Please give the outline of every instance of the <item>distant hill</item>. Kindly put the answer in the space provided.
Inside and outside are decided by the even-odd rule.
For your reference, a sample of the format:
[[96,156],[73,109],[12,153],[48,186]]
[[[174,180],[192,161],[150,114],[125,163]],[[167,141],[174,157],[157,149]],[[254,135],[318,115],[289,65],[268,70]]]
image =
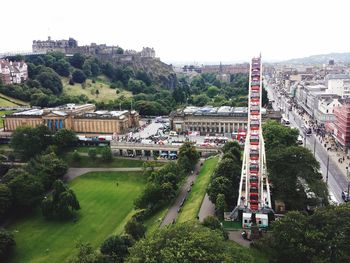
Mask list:
[[347,53],[331,53],[327,54],[313,55],[308,57],[291,59],[289,60],[279,62],[277,63],[300,64],[327,64],[330,60],[334,59],[335,63],[350,63],[350,52],[345,52]]

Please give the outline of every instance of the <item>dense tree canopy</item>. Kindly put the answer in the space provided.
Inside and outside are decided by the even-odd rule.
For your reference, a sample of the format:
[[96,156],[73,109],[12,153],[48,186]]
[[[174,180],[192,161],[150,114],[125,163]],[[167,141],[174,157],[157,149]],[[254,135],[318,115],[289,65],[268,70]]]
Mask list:
[[10,255],[16,243],[12,234],[4,229],[0,229],[0,259],[5,261],[6,263],[9,258],[9,254]]
[[27,126],[23,126],[18,128],[13,132],[10,144],[16,154],[18,154],[22,158],[26,160],[33,157],[38,154],[42,153],[52,142],[52,133],[47,126],[42,125],[34,128]]
[[194,143],[186,142],[184,143],[183,143],[179,149],[178,163],[181,168],[186,172],[193,170],[198,161],[200,157],[200,156],[195,147],[193,144]]
[[35,176],[23,170],[19,169],[11,169],[3,178],[8,187],[11,191],[13,205],[17,208],[32,209],[38,204],[42,197],[44,190],[43,186],[39,179]]
[[48,218],[68,219],[74,217],[76,211],[80,209],[80,205],[74,192],[66,185],[60,180],[56,180],[53,186],[52,196],[48,197],[46,196],[42,202],[42,211],[44,216]]
[[100,248],[101,253],[108,256],[110,260],[110,262],[124,262],[125,256],[126,258],[129,254],[129,247],[133,245],[134,242],[131,237],[126,235],[122,236],[113,235],[113,236],[108,237],[102,244]]
[[241,158],[240,147],[237,142],[227,142],[222,149],[224,154],[222,159],[219,163],[215,171],[210,180],[210,183],[207,190],[209,198],[215,205],[218,200],[218,195],[223,194],[225,203],[221,202],[222,196],[219,198],[220,202],[220,209],[224,209],[225,206],[231,207],[236,201],[238,197],[238,190],[240,181],[241,171]]
[[233,243],[226,241],[219,231],[213,230],[195,223],[188,222],[186,223],[173,225],[167,228],[163,228],[152,236],[142,239],[133,246],[130,250],[130,255],[125,262],[138,262],[142,263],[155,262],[169,263],[184,262],[221,262],[252,262],[252,258],[245,250],[234,245]]
[[296,146],[297,139],[300,132],[296,129],[292,129],[288,127],[284,126],[279,123],[275,121],[269,120],[263,126],[263,134],[266,150],[268,151],[273,148],[280,147]]
[[67,165],[64,161],[60,159],[53,153],[49,153],[42,155],[38,156],[35,158],[31,159],[27,166],[27,170],[34,175],[40,178],[43,184],[45,189],[48,190],[52,187],[53,182],[58,179],[61,179],[66,173],[68,169]]
[[11,206],[12,202],[12,196],[11,191],[6,184],[0,183],[0,218],[1,220]]
[[58,95],[62,93],[63,87],[62,83],[58,74],[52,70],[46,70],[48,71],[44,71],[37,75],[36,80],[38,80],[42,87],[51,91],[52,91],[53,94]]
[[72,75],[72,77],[73,81],[77,83],[81,83],[85,82],[85,81],[87,77],[83,71],[78,69],[74,71]]
[[[298,130],[286,127],[274,121],[268,121],[263,127],[263,134],[265,142],[267,159],[267,166],[270,180],[272,184],[272,191],[274,199],[279,199],[285,202],[287,209],[292,209],[303,210],[309,205],[323,205],[328,204],[328,192],[327,187],[322,180],[322,176],[319,171],[320,166],[318,162],[309,150],[300,146],[297,146],[296,142],[298,135]],[[315,197],[309,198],[306,193],[311,191]]]
[[347,241],[350,234],[350,206],[346,204],[338,206],[329,206],[321,209],[317,209],[312,215],[306,215],[296,211],[290,212],[280,220],[273,222],[271,236],[268,236],[257,244],[265,251],[269,251],[272,262],[284,262],[288,263],[301,262],[310,263],[315,262],[334,263],[349,262],[350,258],[350,243]]

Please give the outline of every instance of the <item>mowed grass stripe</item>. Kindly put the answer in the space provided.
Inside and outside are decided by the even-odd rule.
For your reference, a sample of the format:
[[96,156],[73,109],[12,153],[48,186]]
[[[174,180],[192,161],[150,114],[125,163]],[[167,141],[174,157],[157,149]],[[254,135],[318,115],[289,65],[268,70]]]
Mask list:
[[14,253],[13,262],[67,262],[68,258],[76,254],[76,250],[75,245],[77,241],[89,242],[97,249],[108,235],[121,233],[125,224],[134,213],[133,206],[134,201],[144,188],[146,179],[141,172],[97,172],[84,175],[77,178],[70,183],[71,188],[75,191],[82,208],[79,213],[79,219],[76,223],[72,222],[61,222],[47,221],[43,218],[39,209],[35,214],[20,221],[10,227],[14,232],[17,245]]
[[219,157],[215,157],[205,161],[195,182],[185,202],[177,219],[177,222],[181,223],[190,220],[195,220],[199,212],[203,199],[205,195],[208,184],[209,184],[210,178],[214,171],[218,163]]

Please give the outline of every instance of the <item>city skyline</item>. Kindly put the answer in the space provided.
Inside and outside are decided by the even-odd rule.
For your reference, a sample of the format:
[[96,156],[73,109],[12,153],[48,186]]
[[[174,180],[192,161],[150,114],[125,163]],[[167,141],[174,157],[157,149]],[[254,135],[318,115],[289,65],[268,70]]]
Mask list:
[[[246,3],[227,1],[190,1],[163,1],[153,0],[145,2],[136,0],[113,3],[102,0],[99,5],[78,1],[70,2],[63,0],[60,5],[51,6],[40,0],[32,2],[19,0],[20,8],[15,15],[11,12],[4,12],[2,16],[4,20],[12,21],[12,27],[4,27],[3,35],[8,37],[3,38],[0,46],[1,52],[31,50],[32,40],[46,40],[48,35],[55,39],[67,39],[71,37],[75,38],[81,46],[93,43],[105,43],[109,45],[118,45],[125,49],[141,50],[144,46],[155,47],[156,56],[167,62],[196,62],[200,63],[209,62],[237,62],[248,61],[252,55],[257,55],[261,52],[265,61],[276,61],[319,54],[350,51],[348,47],[349,39],[346,33],[348,3],[341,1],[294,1],[292,5],[286,5],[280,1],[273,0],[263,1],[250,1]],[[4,10],[10,10],[12,6],[9,1],[2,4]],[[15,27],[20,27],[19,33],[14,33]]]

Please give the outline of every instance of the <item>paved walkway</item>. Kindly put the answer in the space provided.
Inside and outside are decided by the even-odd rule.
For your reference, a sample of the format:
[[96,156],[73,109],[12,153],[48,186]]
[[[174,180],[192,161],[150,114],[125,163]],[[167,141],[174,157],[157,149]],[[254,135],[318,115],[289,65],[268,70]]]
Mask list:
[[[347,177],[347,172],[349,168],[350,170],[350,156],[348,160],[348,158],[345,152],[340,149],[341,148],[336,146],[335,140],[331,135],[325,135],[324,139],[320,136],[315,135],[318,140],[318,141],[327,152],[329,156],[338,167],[344,177]],[[301,115],[299,114],[300,115],[303,120],[304,124],[310,122],[310,117],[306,114]],[[298,114],[295,110],[294,109],[294,114]]]
[[120,172],[139,171],[143,171],[143,168],[141,167],[124,167],[122,168],[69,168],[66,174],[63,179],[67,181],[69,181],[79,176],[89,172],[99,172],[104,171],[102,172],[111,171]]
[[202,222],[207,216],[212,215],[214,216],[215,214],[215,204],[212,203],[209,199],[209,197],[207,193],[206,193],[202,203],[200,209],[198,216],[199,216],[199,221]]
[[251,242],[252,241],[244,240],[241,234],[243,230],[244,229],[239,229],[241,230],[232,231],[228,231],[229,239],[245,247],[249,247]]
[[173,223],[176,219],[178,215],[178,212],[181,207],[181,203],[184,201],[187,196],[188,192],[187,191],[191,185],[191,181],[195,183],[195,180],[197,176],[200,169],[200,163],[203,163],[204,161],[205,160],[201,159],[200,160],[197,164],[192,174],[188,176],[186,181],[181,188],[179,192],[178,196],[173,204],[169,209],[167,214],[163,220],[163,221],[160,226],[164,226]]

